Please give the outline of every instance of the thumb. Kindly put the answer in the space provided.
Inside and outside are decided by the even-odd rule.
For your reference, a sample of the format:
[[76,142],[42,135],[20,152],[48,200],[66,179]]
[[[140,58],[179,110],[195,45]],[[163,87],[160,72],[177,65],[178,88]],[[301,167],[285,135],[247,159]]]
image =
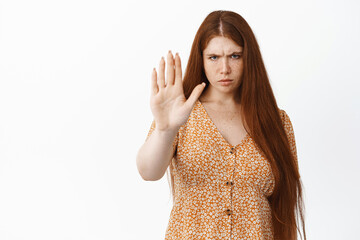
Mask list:
[[206,84],[204,81],[203,83],[196,86],[193,90],[191,94],[186,102],[186,104],[188,104],[193,107],[195,103],[200,96],[204,89],[206,85]]

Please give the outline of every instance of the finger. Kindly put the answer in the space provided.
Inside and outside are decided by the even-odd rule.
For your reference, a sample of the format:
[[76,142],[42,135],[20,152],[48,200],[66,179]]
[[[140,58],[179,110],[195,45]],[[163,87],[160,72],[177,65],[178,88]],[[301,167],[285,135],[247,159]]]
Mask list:
[[166,81],[166,85],[173,85],[174,83],[174,74],[175,76],[174,69],[174,59],[170,49],[167,56],[167,66]]
[[154,68],[152,72],[151,79],[151,94],[154,95],[158,92],[157,77],[156,69]]
[[176,53],[175,56],[175,84],[177,83],[181,83],[182,85],[182,75],[181,62],[180,57],[178,53]]
[[165,87],[165,80],[164,76],[165,66],[165,62],[164,57],[162,57],[159,64],[159,76],[157,80],[157,82],[159,89]]
[[196,101],[200,96],[204,89],[206,85],[204,82],[203,83],[196,86],[193,90],[186,102],[185,104],[188,104],[191,105],[187,107],[193,107]]

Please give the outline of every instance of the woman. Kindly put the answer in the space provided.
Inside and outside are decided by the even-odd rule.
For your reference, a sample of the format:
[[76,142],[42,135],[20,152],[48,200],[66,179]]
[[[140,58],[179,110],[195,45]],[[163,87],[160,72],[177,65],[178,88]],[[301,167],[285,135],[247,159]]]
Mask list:
[[292,240],[297,239],[297,230],[300,234],[298,218],[300,214],[304,239],[306,239],[303,213],[302,186],[298,168],[295,138],[290,118],[285,111],[278,108],[266,71],[255,36],[246,21],[239,14],[229,11],[214,11],[207,16],[199,28],[194,40],[185,74],[182,81],[181,62],[178,53],[174,58],[170,50],[167,56],[167,68],[165,77],[165,59],[161,58],[158,75],[154,67],[152,78],[150,105],[154,118],[146,140],[137,155],[137,166],[142,179],[154,181],[162,178],[168,167],[170,172],[174,205],[172,209],[165,239],[280,239]]

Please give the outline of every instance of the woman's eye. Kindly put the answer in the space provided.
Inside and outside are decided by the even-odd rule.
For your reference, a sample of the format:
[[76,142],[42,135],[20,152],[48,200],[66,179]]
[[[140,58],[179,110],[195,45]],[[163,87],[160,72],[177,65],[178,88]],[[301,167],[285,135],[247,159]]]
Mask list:
[[[241,58],[241,55],[238,54],[234,54],[230,56],[232,57],[230,58],[237,59]],[[213,56],[209,57],[211,60],[215,60],[219,57],[217,56]]]
[[237,59],[241,57],[241,55],[234,54],[233,56],[232,54],[232,58],[233,58]]

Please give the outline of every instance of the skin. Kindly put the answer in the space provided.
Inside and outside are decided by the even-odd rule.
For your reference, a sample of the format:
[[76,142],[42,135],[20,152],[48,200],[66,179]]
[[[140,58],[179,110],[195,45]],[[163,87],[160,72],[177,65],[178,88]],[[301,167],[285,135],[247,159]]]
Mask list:
[[205,85],[200,84],[194,88],[187,100],[184,95],[182,81],[181,62],[178,54],[173,57],[170,50],[167,57],[168,65],[165,78],[165,61],[163,57],[159,64],[159,74],[157,74],[156,69],[153,70],[151,80],[151,86],[150,105],[156,125],[155,130],[139,150],[136,159],[137,168],[142,178],[147,181],[155,181],[161,179],[165,173],[174,154],[172,144],[181,125],[186,122],[196,101],[199,97],[204,89]]
[[[207,113],[216,126],[218,130],[226,141],[234,146],[241,142],[247,132],[244,127],[241,117],[241,106],[237,91],[241,84],[244,66],[242,54],[243,48],[231,39],[222,36],[218,36],[211,39],[203,52],[203,62],[206,76],[210,83],[209,86],[199,99],[204,107],[206,108]],[[229,79],[233,81],[228,85],[222,85],[219,81],[223,79]]]
[[[239,99],[236,99],[236,90],[240,87],[243,71],[243,61],[242,54],[243,48],[236,43],[231,39],[222,36],[218,36],[211,39],[203,52],[203,60],[205,73],[210,84],[206,91],[201,95],[200,101],[206,102],[212,101],[215,105],[223,108],[225,106],[229,109],[237,109],[239,104]],[[226,86],[223,85],[218,81],[222,79],[229,79],[233,80],[230,85]]]
[[[227,113],[224,116],[232,118],[229,113],[233,115],[238,114],[239,104],[235,98],[235,92],[241,83],[241,79],[243,68],[243,61],[241,55],[242,48],[230,39],[223,37],[213,37],[203,51],[205,72],[210,84],[202,96],[205,85],[200,84],[194,88],[187,100],[184,95],[182,82],[181,61],[178,54],[173,57],[171,51],[168,52],[167,59],[168,66],[165,74],[165,58],[161,59],[159,65],[159,75],[154,67],[151,78],[151,86],[150,105],[156,125],[155,130],[141,147],[138,152],[136,160],[138,170],[143,179],[149,181],[155,181],[161,179],[165,173],[174,154],[172,148],[172,144],[180,127],[186,122],[197,100],[201,97],[200,102],[208,102],[212,109],[217,113]],[[239,129],[232,129],[228,128],[222,132],[223,136],[230,142],[237,142],[240,140],[233,137],[235,132],[239,132]],[[218,81],[225,78],[233,80],[231,84],[227,86],[222,86]],[[226,122],[225,119],[214,119],[213,120],[232,125],[239,126],[239,122]]]

